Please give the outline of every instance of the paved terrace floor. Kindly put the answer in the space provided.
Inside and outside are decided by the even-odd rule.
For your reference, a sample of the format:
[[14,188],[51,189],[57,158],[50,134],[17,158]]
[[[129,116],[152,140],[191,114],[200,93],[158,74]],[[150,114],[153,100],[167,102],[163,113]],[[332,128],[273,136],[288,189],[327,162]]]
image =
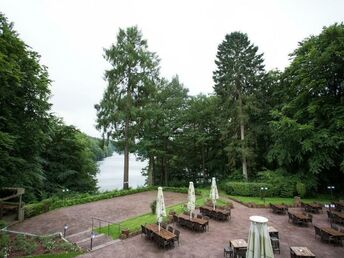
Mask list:
[[[249,216],[254,215],[266,216],[269,220],[269,224],[279,230],[281,254],[276,254],[275,258],[284,257],[290,257],[289,246],[306,246],[315,254],[317,258],[344,258],[344,248],[339,246],[333,246],[333,244],[324,243],[319,240],[314,238],[314,229],[311,224],[307,227],[299,227],[289,223],[287,215],[278,215],[274,214],[268,209],[248,208],[235,202],[232,210],[232,217],[230,222],[217,222],[210,219],[210,230],[204,233],[197,233],[183,228],[179,228],[181,232],[180,239],[180,246],[176,245],[174,249],[165,250],[158,248],[155,243],[139,235],[104,248],[97,251],[79,256],[79,258],[102,257],[145,257],[149,258],[160,257],[223,257],[223,247],[228,244],[229,240],[240,238],[247,239],[250,224],[249,220]],[[13,227],[14,229],[36,233],[50,233],[62,230],[64,223],[71,225],[70,234],[85,230],[90,227],[90,218],[93,216],[99,217],[113,221],[120,221],[130,217],[149,212],[149,204],[153,201],[156,196],[156,192],[145,192],[97,202],[70,207],[57,210],[31,218]],[[166,206],[185,201],[186,201],[186,194],[164,192]],[[326,213],[324,212],[313,216],[313,224],[323,226],[329,226]]]
[[[140,215],[150,211],[150,205],[156,198],[157,192],[151,191],[118,197],[112,199],[102,200],[90,203],[72,206],[51,211],[28,219],[21,223],[14,225],[10,229],[19,231],[28,232],[36,234],[46,234],[64,231],[63,230],[64,224],[68,224],[69,226],[67,234],[71,235],[72,234],[84,231],[92,227],[92,223],[91,218],[94,217],[100,218],[108,221],[115,222],[126,220],[128,218]],[[187,196],[186,194],[168,192],[164,192],[165,203],[169,206],[175,204],[180,203],[186,200]]]

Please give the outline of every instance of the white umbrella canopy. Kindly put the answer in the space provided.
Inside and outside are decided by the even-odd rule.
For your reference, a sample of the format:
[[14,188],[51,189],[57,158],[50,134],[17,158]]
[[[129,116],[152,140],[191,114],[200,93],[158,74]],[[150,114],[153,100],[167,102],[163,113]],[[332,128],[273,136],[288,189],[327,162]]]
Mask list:
[[166,212],[164,199],[163,194],[162,187],[158,187],[158,190],[156,202],[156,215],[158,223],[159,229],[160,232],[160,224],[163,220],[163,216],[164,218],[166,216]]
[[267,224],[268,220],[267,218],[259,216],[252,216],[250,217],[251,223],[248,240],[248,246],[246,256],[246,258],[274,258],[270,237],[268,230]]
[[216,180],[214,176],[212,179],[212,181],[210,195],[210,197],[212,201],[213,205],[213,209],[215,209],[216,201],[219,198],[218,191],[216,183]]
[[196,199],[195,196],[195,192],[193,182],[189,182],[188,197],[188,199],[187,208],[190,213],[190,219],[192,215],[192,213],[195,209],[195,203]]

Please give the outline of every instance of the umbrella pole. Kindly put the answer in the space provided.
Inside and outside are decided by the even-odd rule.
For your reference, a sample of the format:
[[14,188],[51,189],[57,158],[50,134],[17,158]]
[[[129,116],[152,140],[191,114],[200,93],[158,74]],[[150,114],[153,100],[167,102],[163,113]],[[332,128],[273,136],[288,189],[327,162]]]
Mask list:
[[160,222],[158,222],[158,230],[160,233]]

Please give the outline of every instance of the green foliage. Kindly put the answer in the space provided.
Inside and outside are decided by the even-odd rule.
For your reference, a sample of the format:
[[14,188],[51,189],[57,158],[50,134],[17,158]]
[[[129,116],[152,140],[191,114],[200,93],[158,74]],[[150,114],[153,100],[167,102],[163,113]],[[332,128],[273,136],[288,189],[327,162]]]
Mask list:
[[150,205],[150,207],[153,215],[154,214],[156,213],[156,206],[157,202],[155,199]]
[[[250,182],[228,182],[224,184],[224,188],[223,189],[227,194],[231,195],[252,196],[262,196],[262,194],[264,194],[264,196],[270,196],[274,195],[273,189],[271,185],[266,183]],[[262,191],[261,192],[261,187],[266,187],[269,189],[263,193]]]
[[292,54],[293,60],[282,76],[281,86],[278,94],[286,96],[285,101],[274,110],[271,125],[273,143],[270,148],[268,155],[269,160],[293,174],[303,171],[307,177],[317,177],[320,185],[324,188],[328,184],[336,184],[344,180],[343,160],[344,144],[344,73],[343,69],[344,63],[344,47],[343,43],[344,33],[344,24],[335,24],[324,29],[320,35],[310,37],[301,42],[299,46]]
[[[128,163],[129,152],[135,151],[135,143],[138,136],[138,131],[142,125],[140,118],[140,114],[154,86],[155,81],[158,75],[158,67],[159,61],[155,54],[148,50],[147,41],[143,39],[142,34],[137,27],[130,27],[125,30],[120,29],[117,38],[117,43],[105,51],[104,57],[113,67],[105,72],[105,77],[108,82],[108,86],[99,105],[95,105],[97,112],[97,128],[102,130],[103,137],[112,138],[115,142],[117,147],[120,151],[124,151],[125,159]],[[123,185],[124,189],[128,188],[128,171],[129,167],[126,163],[124,170]]]
[[296,190],[298,194],[300,197],[304,197],[306,193],[306,189],[305,184],[301,183],[302,182],[297,182],[296,185]]
[[222,119],[220,125],[222,139],[225,143],[225,151],[228,157],[228,165],[233,171],[242,166],[243,179],[248,179],[248,168],[253,168],[255,163],[255,158],[254,145],[257,140],[256,136],[251,128],[254,124],[251,120],[250,114],[257,113],[257,103],[255,93],[262,87],[264,75],[263,54],[258,54],[258,47],[254,46],[249,40],[246,34],[239,32],[233,32],[226,35],[224,40],[218,47],[215,63],[217,67],[213,74],[213,78],[215,83],[214,88],[216,95],[220,97],[221,102],[219,115]]
[[39,191],[43,184],[44,177],[40,159],[40,154],[44,146],[46,139],[48,112],[50,108],[48,101],[50,94],[49,86],[50,82],[46,68],[39,63],[39,55],[30,48],[19,38],[17,33],[13,28],[13,24],[8,22],[4,15],[0,12],[0,121],[0,187],[7,186],[20,186],[26,188],[26,197],[34,197],[35,191]]

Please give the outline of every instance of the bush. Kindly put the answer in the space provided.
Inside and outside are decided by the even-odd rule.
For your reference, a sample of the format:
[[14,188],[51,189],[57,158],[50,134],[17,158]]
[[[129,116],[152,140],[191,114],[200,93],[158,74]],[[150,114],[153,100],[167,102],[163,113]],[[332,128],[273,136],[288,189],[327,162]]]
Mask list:
[[156,213],[156,205],[157,203],[155,199],[150,205],[150,207],[153,215],[154,214]]
[[228,182],[224,184],[224,189],[222,190],[225,190],[227,194],[233,195],[250,196],[259,196],[262,194],[261,187],[265,187],[269,189],[268,190],[264,192],[264,196],[272,196],[273,194],[273,189],[271,185],[265,183],[249,182]]
[[305,184],[301,183],[302,182],[297,182],[296,185],[296,190],[298,194],[300,197],[304,197],[306,193],[306,188]]
[[[157,190],[157,187],[140,187],[140,188],[125,190],[117,190],[96,194],[89,194],[85,193],[81,194],[73,195],[65,198],[61,197],[54,197],[47,199],[41,201],[41,202],[29,204],[25,205],[24,210],[25,214],[25,218],[29,218],[58,208],[65,207],[97,201],[132,194],[153,190]],[[188,188],[168,187],[163,187],[164,191],[184,193],[188,193]],[[196,189],[194,194],[200,195],[201,191]]]

